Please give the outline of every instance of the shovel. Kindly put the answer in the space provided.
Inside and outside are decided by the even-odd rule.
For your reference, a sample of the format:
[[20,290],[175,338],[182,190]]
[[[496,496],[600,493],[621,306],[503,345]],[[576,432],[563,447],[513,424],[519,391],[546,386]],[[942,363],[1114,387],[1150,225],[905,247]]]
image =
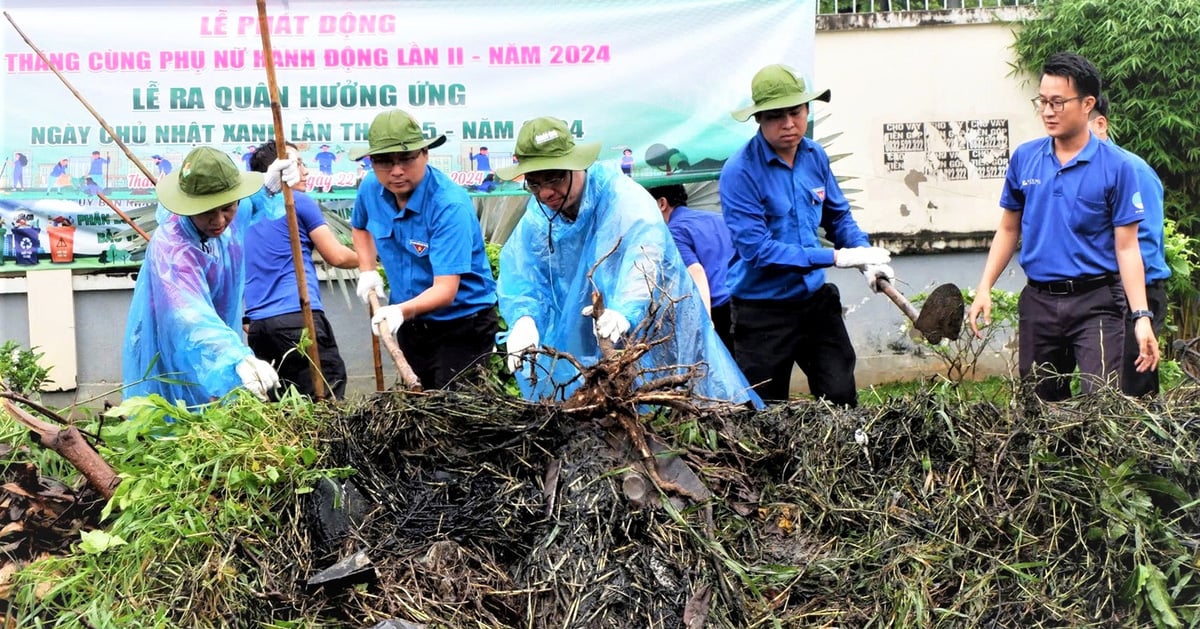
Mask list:
[[939,344],[943,338],[955,339],[959,336],[963,322],[965,306],[961,291],[954,283],[946,283],[938,286],[929,294],[919,314],[908,300],[895,289],[887,279],[879,278],[876,286],[890,298],[913,323],[914,328],[921,333],[930,344]]

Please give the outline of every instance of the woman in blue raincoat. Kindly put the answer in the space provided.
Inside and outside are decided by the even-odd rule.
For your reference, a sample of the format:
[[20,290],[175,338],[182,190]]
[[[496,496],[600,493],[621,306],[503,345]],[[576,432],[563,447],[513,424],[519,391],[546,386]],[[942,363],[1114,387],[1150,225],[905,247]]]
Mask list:
[[[169,402],[182,401],[189,406],[209,403],[241,385],[265,400],[266,392],[277,385],[278,379],[271,365],[256,358],[243,341],[241,332],[242,296],[245,277],[243,243],[244,231],[256,215],[278,215],[283,205],[264,191],[264,174],[240,171],[222,150],[201,146],[188,153],[179,169],[162,178],[156,186],[160,223],[153,235],[132,297],[123,350],[123,376],[125,397],[159,394]],[[298,182],[299,170],[292,161],[281,159],[271,166],[266,176],[269,186],[278,190],[278,181]]]
[[[699,365],[702,373],[690,385],[698,397],[716,401],[761,405],[717,334],[653,198],[618,169],[593,166],[600,149],[599,143],[576,145],[564,121],[544,116],[525,123],[519,132],[515,149],[516,165],[496,170],[499,177],[510,180],[525,174],[525,186],[532,196],[524,215],[501,250],[498,288],[500,312],[511,328],[507,338],[508,363],[526,399],[565,400],[582,382],[572,362],[528,350],[540,345],[570,354],[586,366],[600,359],[599,338],[618,342],[653,310],[655,317],[648,339],[671,338],[651,349],[642,359],[642,368],[653,378],[682,372],[684,367]],[[604,297],[605,311],[593,321],[591,306],[594,288]]]

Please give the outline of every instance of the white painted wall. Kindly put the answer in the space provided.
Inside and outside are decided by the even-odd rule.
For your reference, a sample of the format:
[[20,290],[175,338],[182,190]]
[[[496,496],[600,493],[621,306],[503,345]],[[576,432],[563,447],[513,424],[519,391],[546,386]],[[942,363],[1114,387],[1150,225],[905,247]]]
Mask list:
[[1008,155],[1019,143],[1045,134],[1028,100],[1036,95],[1036,83],[1011,75],[1013,24],[980,20],[1017,17],[1016,12],[930,12],[945,19],[914,18],[885,23],[876,19],[868,29],[833,20],[818,23],[834,30],[819,30],[816,39],[815,83],[832,89],[831,104],[818,103],[814,110],[816,139],[842,132],[830,147],[830,154],[851,153],[833,166],[836,175],[854,177],[843,186],[863,190],[850,196],[862,209],[855,214],[860,224],[872,234],[913,234],[923,231],[960,233],[993,232],[1000,218],[998,201]]

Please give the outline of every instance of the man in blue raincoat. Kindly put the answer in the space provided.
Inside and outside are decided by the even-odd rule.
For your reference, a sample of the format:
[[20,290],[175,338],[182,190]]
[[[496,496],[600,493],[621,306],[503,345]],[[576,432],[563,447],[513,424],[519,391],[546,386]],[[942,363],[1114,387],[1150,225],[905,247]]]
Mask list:
[[[209,147],[199,147],[188,153],[179,169],[160,179],[155,188],[160,205],[159,224],[153,235],[132,297],[123,350],[123,376],[125,397],[159,394],[169,402],[182,401],[191,406],[209,403],[242,385],[263,400],[279,379],[269,363],[256,359],[241,335],[242,298],[245,275],[243,241],[245,231],[255,216],[279,215],[283,202],[264,191],[264,174],[240,171],[223,151]],[[266,177],[267,188],[278,190],[280,180],[293,184],[299,180],[300,171],[293,161],[282,159],[271,165]]]
[[[718,336],[653,199],[639,185],[616,169],[594,166],[600,143],[576,144],[564,121],[544,116],[525,123],[519,132],[515,150],[516,164],[496,170],[499,177],[510,180],[525,174],[524,186],[532,194],[525,213],[501,251],[498,287],[500,312],[511,328],[507,338],[508,364],[526,398],[564,400],[582,383],[577,369],[568,361],[528,350],[541,346],[570,354],[586,366],[600,359],[599,338],[621,343],[653,310],[655,318],[650,339],[671,335],[669,340],[654,346],[642,359],[642,369],[657,369],[647,376],[658,377],[681,372],[681,366],[700,365],[702,374],[690,384],[695,395],[715,401],[760,404]],[[606,308],[598,318],[592,319],[592,290],[600,291]]]

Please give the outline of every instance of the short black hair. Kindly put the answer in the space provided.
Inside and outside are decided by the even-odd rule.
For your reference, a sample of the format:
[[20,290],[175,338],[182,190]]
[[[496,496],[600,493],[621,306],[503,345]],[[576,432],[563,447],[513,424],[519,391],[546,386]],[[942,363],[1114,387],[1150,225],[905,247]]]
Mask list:
[[1095,105],[1088,119],[1094,119],[1099,116],[1108,117],[1109,101],[1107,96],[1102,95],[1097,98]]
[[[251,171],[262,172],[266,172],[268,168],[277,158],[277,151],[275,142],[268,142],[256,147],[252,152],[253,154],[249,162]],[[293,149],[299,149],[295,144],[288,142],[287,146]]]
[[1071,52],[1059,52],[1050,56],[1045,62],[1042,69],[1042,74],[1067,78],[1074,84],[1079,97],[1091,96],[1097,99],[1102,95],[1102,81],[1099,73],[1092,63],[1082,56]]
[[665,198],[668,204],[673,208],[686,205],[688,198],[685,188],[682,184],[669,184],[650,188],[647,191],[656,199],[661,198]]

